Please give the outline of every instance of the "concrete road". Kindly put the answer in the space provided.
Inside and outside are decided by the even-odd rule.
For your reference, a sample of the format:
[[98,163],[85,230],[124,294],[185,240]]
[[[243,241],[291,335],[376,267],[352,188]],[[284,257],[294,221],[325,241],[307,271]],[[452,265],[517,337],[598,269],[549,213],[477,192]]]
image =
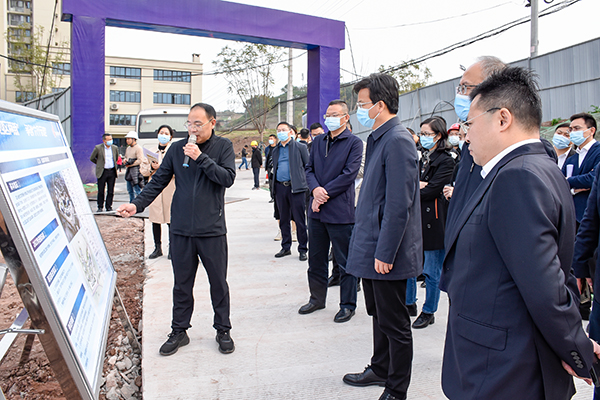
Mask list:
[[[362,371],[369,362],[372,350],[371,318],[366,315],[362,291],[358,297],[357,314],[348,323],[338,324],[332,320],[339,307],[339,287],[330,288],[326,309],[307,315],[299,315],[296,310],[309,299],[306,274],[307,262],[299,262],[296,242],[292,248],[292,255],[279,260],[272,257],[280,248],[280,243],[273,240],[279,228],[273,218],[273,205],[268,203],[270,196],[267,190],[252,191],[252,171],[239,170],[235,184],[225,193],[229,203],[226,207],[229,250],[229,266],[228,279],[231,296],[232,337],[236,346],[235,353],[224,355],[218,352],[212,321],[213,317],[206,274],[200,266],[195,287],[195,308],[189,331],[191,343],[170,357],[159,356],[158,350],[170,331],[173,280],[170,262],[165,256],[147,261],[148,275],[144,289],[143,310],[143,394],[145,400],[174,399],[240,400],[269,399],[378,399],[383,389],[378,387],[356,388],[344,384],[341,379],[345,373]],[[440,374],[447,313],[447,296],[442,293],[435,324],[421,330],[414,330],[414,355],[412,379],[408,399],[445,399],[440,384]],[[577,399],[592,399],[592,390],[579,380]],[[146,223],[146,258],[154,249],[151,227]],[[167,254],[168,236],[163,228],[163,254]],[[426,295],[419,284],[418,295],[420,308]]]

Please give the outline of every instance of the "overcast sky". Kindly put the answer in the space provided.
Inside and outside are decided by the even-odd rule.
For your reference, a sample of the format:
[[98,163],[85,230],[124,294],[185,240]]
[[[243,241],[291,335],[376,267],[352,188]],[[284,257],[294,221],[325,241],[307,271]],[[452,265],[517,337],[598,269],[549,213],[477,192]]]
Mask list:
[[[349,31],[351,48],[346,34],[346,49],[341,52],[341,69],[353,72],[352,52],[357,74],[363,76],[376,71],[380,64],[393,65],[416,58],[530,15],[530,8],[526,8],[524,0],[434,0],[420,1],[398,0],[242,0],[237,2],[344,21]],[[109,27],[106,31],[106,55],[191,62],[192,53],[200,53],[205,72],[215,71],[212,61],[224,45],[236,46],[235,42],[213,39]],[[461,74],[460,65],[468,66],[480,55],[496,55],[507,63],[529,57],[530,37],[530,24],[526,23],[510,30],[425,62],[432,72],[431,84],[453,78]],[[599,37],[598,19],[600,15],[600,0],[581,0],[567,8],[539,19],[539,55]],[[233,109],[242,110],[239,102],[227,93],[227,83],[219,75],[203,77],[203,101],[212,104],[218,110]],[[294,60],[294,86],[306,84],[307,57],[303,55]],[[287,82],[287,72],[282,65],[276,68],[274,94],[281,94],[280,90]],[[540,11],[563,1],[553,0],[551,5],[539,0]],[[355,79],[354,75],[342,71],[341,80],[347,82]],[[304,50],[294,49],[294,56],[304,54]]]

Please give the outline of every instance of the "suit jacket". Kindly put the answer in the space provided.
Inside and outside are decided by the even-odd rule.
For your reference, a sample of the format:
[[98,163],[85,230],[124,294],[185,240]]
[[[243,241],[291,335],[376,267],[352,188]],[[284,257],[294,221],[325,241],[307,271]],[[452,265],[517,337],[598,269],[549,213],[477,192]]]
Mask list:
[[[350,243],[346,271],[357,277],[380,280],[402,280],[419,275],[422,271],[423,261],[419,180],[419,163],[415,145],[411,135],[401,124],[398,117],[394,117],[372,132],[368,137],[363,181],[356,211],[356,221]],[[375,271],[374,266],[375,259],[394,265],[389,274],[380,274]]]
[[[98,180],[102,175],[104,171],[105,159],[104,142],[95,147],[90,157],[90,161],[96,164],[96,168],[95,173]],[[111,145],[112,153],[113,153],[114,167],[117,168],[117,162],[119,154],[118,153],[118,149],[116,145]]]
[[455,225],[447,227],[446,254],[440,287],[448,293],[450,305],[442,371],[442,387],[449,399],[568,399],[575,393],[572,377],[562,368],[561,359],[569,364],[580,376],[588,377],[593,357],[592,346],[583,329],[578,309],[578,293],[575,278],[570,272],[575,232],[574,211],[567,183],[540,143],[531,143],[517,148],[503,158],[490,172],[478,187],[457,217]]
[[[308,162],[309,158],[307,147],[305,145],[294,140],[290,140],[287,145],[289,153],[289,170],[291,185],[291,189],[292,193],[306,192],[308,189],[305,172],[305,167]],[[283,147],[280,142],[272,151],[273,167],[274,179],[277,180],[277,174],[280,149]],[[276,184],[273,187],[274,194],[276,191]]]
[[[593,183],[596,165],[600,162],[600,143],[596,141],[588,151],[581,166],[579,166],[579,155],[576,154],[568,158],[563,166],[562,171],[565,176],[567,176],[567,166],[572,164],[573,168],[572,176],[567,179],[571,189],[591,189]],[[590,191],[588,190],[576,194],[572,196],[575,206],[577,221],[581,222],[585,211]]]
[[[600,218],[599,214],[600,206],[600,192],[598,189],[600,174],[600,168],[596,168],[594,182],[588,200],[586,209],[578,231],[575,246],[573,262],[572,266],[576,277],[581,278],[590,277],[590,271],[588,267],[588,261],[593,255],[595,250],[600,244]],[[600,268],[597,267],[600,263],[600,257],[598,257],[594,282],[600,282]]]

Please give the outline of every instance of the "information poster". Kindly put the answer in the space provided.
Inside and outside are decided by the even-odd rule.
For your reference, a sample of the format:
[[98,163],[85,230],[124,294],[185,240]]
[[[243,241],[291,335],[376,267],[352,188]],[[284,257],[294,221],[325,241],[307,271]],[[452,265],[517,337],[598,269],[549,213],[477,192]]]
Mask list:
[[0,110],[0,183],[2,191],[23,238],[29,248],[37,274],[28,273],[32,281],[35,277],[42,281],[64,333],[90,388],[95,391],[103,364],[107,323],[111,313],[114,287],[116,275],[93,216],[78,172],[60,124],[56,121],[18,114]]

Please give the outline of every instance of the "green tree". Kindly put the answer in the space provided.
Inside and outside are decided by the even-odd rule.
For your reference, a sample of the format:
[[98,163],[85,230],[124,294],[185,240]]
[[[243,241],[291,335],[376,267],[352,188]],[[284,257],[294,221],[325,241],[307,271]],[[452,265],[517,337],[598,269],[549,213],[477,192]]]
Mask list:
[[222,49],[213,63],[218,70],[223,73],[228,83],[228,91],[238,97],[249,116],[254,126],[261,136],[261,143],[263,140],[263,133],[266,128],[267,111],[269,107],[269,101],[271,94],[271,87],[274,82],[273,76],[274,64],[280,61],[283,55],[283,50],[277,47],[260,44],[244,44],[242,48],[236,49],[226,46]]
[[379,72],[387,73],[394,77],[398,81],[400,88],[399,94],[405,93],[426,86],[432,75],[428,67],[420,64],[408,65],[405,63],[397,67],[386,67],[382,65],[379,68]]
[[9,71],[15,74],[14,79],[15,86],[19,91],[35,93],[36,96],[41,96],[51,92],[53,88],[57,87],[62,79],[62,74],[53,72],[53,65],[63,65],[68,47],[68,42],[57,43],[48,50],[48,45],[43,43],[44,39],[44,28],[38,25],[32,33],[28,24],[23,24],[17,27],[10,27],[5,34],[8,44],[9,56],[14,60],[9,60]]

